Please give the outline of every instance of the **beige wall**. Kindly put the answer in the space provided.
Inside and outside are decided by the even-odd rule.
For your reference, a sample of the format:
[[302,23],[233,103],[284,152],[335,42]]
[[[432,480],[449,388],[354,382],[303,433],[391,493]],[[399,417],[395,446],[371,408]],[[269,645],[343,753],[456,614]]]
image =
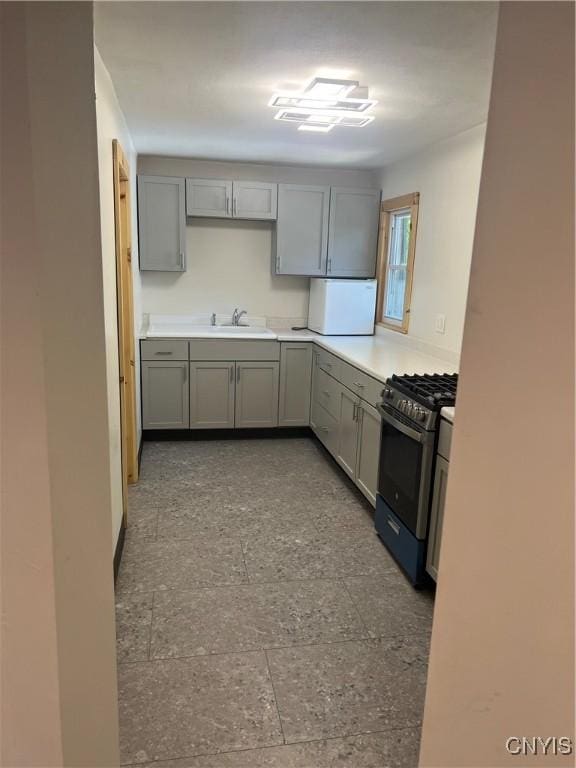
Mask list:
[[[272,275],[273,239],[275,227],[272,223],[199,219],[189,219],[187,229],[187,270],[184,274],[142,272],[142,309],[144,313],[185,314],[196,312],[231,313],[236,306],[246,308],[251,315],[270,317],[278,321],[285,318],[286,324],[305,321],[308,313],[309,278]],[[237,179],[368,187],[375,186],[372,172],[314,168],[305,168],[197,160],[191,159],[141,156],[138,161],[139,173],[188,177]]]
[[[136,207],[136,155],[124,116],[119,106],[112,82],[99,54],[95,48],[95,79],[101,223],[103,286],[108,399],[112,520],[112,546],[114,551],[120,530],[123,510],[122,499],[121,435],[120,422],[117,305],[114,196],[113,186],[112,141],[118,138],[130,165],[132,194],[133,201],[132,224],[134,303],[136,317],[141,316],[140,277],[138,267],[138,249]],[[141,432],[140,408],[138,404],[137,413],[138,440]],[[137,376],[137,402],[140,403],[139,390],[141,381]],[[139,356],[139,344],[136,342],[136,352]]]
[[[413,192],[420,192],[420,201],[410,322],[408,337],[415,342],[420,342],[459,354],[461,346],[477,206],[485,131],[485,126],[481,125],[434,145],[419,153],[383,169],[380,175],[380,185],[385,199]],[[445,314],[445,334],[438,334],[435,330],[436,314]]]
[[111,538],[110,479],[105,348],[94,91],[92,4],[82,3],[2,3],[2,282],[1,324],[2,386],[2,586],[1,658],[2,766],[118,766],[118,741]]
[[574,174],[574,4],[564,3],[502,3],[464,336],[463,353],[434,622],[420,764],[433,767],[574,764],[574,758],[508,756],[504,745],[509,736],[573,736],[574,714]]

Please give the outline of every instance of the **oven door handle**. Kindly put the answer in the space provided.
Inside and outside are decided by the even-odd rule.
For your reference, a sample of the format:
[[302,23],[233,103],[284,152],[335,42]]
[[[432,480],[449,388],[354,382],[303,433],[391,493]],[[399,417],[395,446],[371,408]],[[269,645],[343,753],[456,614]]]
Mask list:
[[380,406],[378,409],[380,412],[382,419],[402,433],[419,443],[423,443],[427,442],[426,436],[422,433],[412,428],[400,421],[396,419]]

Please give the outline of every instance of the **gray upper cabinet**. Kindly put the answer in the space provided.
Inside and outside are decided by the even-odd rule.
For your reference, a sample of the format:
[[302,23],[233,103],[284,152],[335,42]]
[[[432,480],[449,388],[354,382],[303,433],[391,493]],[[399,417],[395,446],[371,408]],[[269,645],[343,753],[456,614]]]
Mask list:
[[186,270],[185,234],[186,221],[185,214],[185,194],[184,179],[174,177],[138,176],[138,213],[140,270],[173,271],[180,272]]
[[320,276],[326,274],[330,193],[330,188],[325,186],[305,186],[290,184],[278,184],[278,208],[276,242],[276,273],[288,275]]
[[251,428],[258,427],[274,427],[278,425],[278,389],[279,367],[278,362],[236,362],[236,403],[235,426]]
[[235,363],[230,361],[210,361],[206,362],[190,362],[190,429],[211,429],[234,428],[234,421]]
[[165,360],[165,361],[142,361],[141,365],[142,377],[142,405],[143,417],[142,424],[144,429],[189,429],[189,408],[188,361]]
[[327,271],[327,275],[334,277],[352,277],[365,278],[374,277],[376,268],[379,223],[380,191],[363,189],[331,187]]
[[279,406],[279,426],[307,426],[309,423],[312,362],[312,343],[285,342],[281,344],[280,381]]
[[232,181],[215,179],[204,179],[186,178],[186,212],[188,216],[230,218],[232,214]]
[[275,220],[277,216],[277,201],[278,185],[274,183],[241,181],[233,181],[233,205],[232,209],[234,217],[244,219]]

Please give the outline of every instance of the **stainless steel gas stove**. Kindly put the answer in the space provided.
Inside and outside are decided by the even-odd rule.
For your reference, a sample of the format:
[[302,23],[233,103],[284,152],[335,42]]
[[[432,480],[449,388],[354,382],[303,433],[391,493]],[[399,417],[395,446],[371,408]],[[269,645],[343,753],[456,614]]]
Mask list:
[[375,524],[380,537],[415,586],[419,586],[426,582],[425,563],[431,490],[437,439],[437,430],[441,408],[455,404],[458,375],[454,374],[392,376],[387,380],[378,409],[382,418],[380,458]]

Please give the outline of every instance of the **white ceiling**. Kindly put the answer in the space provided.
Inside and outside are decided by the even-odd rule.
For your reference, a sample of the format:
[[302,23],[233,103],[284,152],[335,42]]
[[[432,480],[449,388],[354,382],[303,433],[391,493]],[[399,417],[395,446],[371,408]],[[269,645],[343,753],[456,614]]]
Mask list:
[[[402,2],[96,2],[96,43],[112,78],[138,153],[243,161],[325,165],[356,168],[378,168],[430,144],[485,121],[487,113],[498,4],[490,2]],[[378,99],[374,122],[365,128],[337,128],[326,134],[299,133],[294,125],[273,120],[275,110],[266,106],[274,90],[299,88],[317,74],[355,79],[369,87],[370,97]]]

